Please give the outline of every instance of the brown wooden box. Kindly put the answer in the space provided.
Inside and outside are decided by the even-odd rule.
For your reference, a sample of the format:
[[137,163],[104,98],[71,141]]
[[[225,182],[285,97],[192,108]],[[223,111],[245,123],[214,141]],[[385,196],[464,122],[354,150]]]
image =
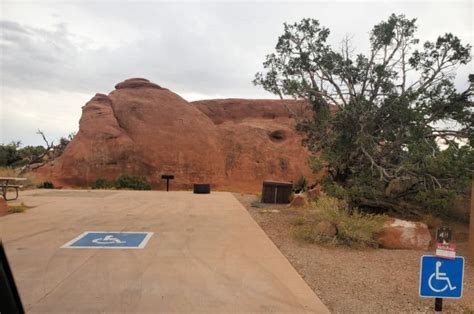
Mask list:
[[283,182],[267,181],[263,181],[262,194],[261,203],[281,203],[285,204],[290,202],[290,196],[292,192],[293,184],[290,182]]

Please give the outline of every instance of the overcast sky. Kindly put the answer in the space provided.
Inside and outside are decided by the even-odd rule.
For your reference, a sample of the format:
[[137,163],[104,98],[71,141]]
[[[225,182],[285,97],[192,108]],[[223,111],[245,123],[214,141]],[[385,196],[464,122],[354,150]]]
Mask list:
[[[372,26],[394,13],[418,18],[418,36],[422,41],[435,40],[438,35],[451,32],[461,38],[463,42],[473,44],[473,1],[388,1],[340,2],[336,1],[298,2],[195,2],[107,1],[0,1],[0,144],[20,139],[24,145],[41,144],[41,138],[35,134],[37,129],[43,130],[51,140],[77,131],[82,106],[97,92],[110,93],[116,83],[131,77],[144,77],[177,93],[188,100],[215,98],[274,98],[274,96],[251,84],[255,73],[261,70],[265,55],[272,52],[284,22],[296,22],[306,17],[315,18],[331,30],[330,42],[336,46],[346,34],[352,36],[356,50],[364,52],[368,47],[368,33]],[[456,84],[459,89],[466,87],[467,74],[473,71],[472,64],[458,69]]]

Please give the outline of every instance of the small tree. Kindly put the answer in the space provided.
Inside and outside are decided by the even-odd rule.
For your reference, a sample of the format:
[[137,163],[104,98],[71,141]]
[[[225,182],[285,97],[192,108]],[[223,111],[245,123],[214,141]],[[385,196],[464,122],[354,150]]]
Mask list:
[[0,167],[8,167],[21,160],[21,156],[19,155],[17,150],[21,143],[22,142],[16,141],[18,142],[12,142],[9,144],[4,144],[0,145]]
[[[474,76],[470,77],[470,89],[458,94],[454,86],[454,71],[459,65],[466,64],[471,60],[470,46],[462,44],[459,38],[449,33],[439,37],[433,42],[427,41],[420,47],[419,40],[415,38],[416,19],[408,19],[403,15],[391,15],[388,20],[375,25],[370,34],[370,52],[367,56],[362,54],[355,55],[350,40],[345,39],[337,51],[326,42],[330,32],[315,19],[306,19],[294,24],[284,24],[284,31],[278,40],[275,53],[268,55],[263,65],[266,71],[256,74],[254,83],[281,97],[290,96],[297,99],[303,99],[310,103],[314,112],[313,119],[297,119],[297,129],[305,134],[304,144],[313,152],[322,152],[321,157],[312,156],[312,164],[318,169],[325,167],[331,179],[330,183],[343,188],[348,198],[357,205],[389,209],[405,213],[411,211],[431,196],[446,199],[463,190],[470,177],[474,162],[473,150],[474,136],[473,128],[474,118],[472,97]],[[442,202],[437,205],[442,210]]]

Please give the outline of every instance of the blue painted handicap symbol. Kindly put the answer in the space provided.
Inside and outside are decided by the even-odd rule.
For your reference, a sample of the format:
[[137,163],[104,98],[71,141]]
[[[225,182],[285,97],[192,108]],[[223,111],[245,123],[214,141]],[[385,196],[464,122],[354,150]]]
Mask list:
[[420,281],[420,288],[419,292],[420,296],[425,297],[450,298],[460,298],[462,295],[463,281],[464,261],[464,257],[457,257],[454,259],[445,259],[434,256],[422,256],[421,260]]
[[62,248],[111,248],[134,249],[143,248],[153,234],[152,232],[93,232],[89,231],[84,233],[62,246]]

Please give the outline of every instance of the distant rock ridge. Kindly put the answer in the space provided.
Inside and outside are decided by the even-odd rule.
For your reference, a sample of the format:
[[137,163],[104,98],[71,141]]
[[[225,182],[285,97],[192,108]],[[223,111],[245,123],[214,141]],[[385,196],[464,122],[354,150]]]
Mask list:
[[304,102],[291,100],[231,99],[205,100],[190,103],[171,91],[142,78],[132,78],[117,84],[116,89],[107,95],[98,93],[83,107],[78,132],[61,157],[38,170],[37,174],[40,179],[51,181],[57,186],[91,186],[98,178],[113,179],[122,174],[145,176],[157,190],[163,188],[162,173],[172,173],[176,177],[171,186],[176,189],[190,189],[193,183],[210,183],[217,189],[236,191],[259,191],[263,180],[296,180],[302,175],[309,177],[313,175],[307,164],[308,151],[301,145],[302,136],[295,132],[293,114],[308,115],[312,112]]

